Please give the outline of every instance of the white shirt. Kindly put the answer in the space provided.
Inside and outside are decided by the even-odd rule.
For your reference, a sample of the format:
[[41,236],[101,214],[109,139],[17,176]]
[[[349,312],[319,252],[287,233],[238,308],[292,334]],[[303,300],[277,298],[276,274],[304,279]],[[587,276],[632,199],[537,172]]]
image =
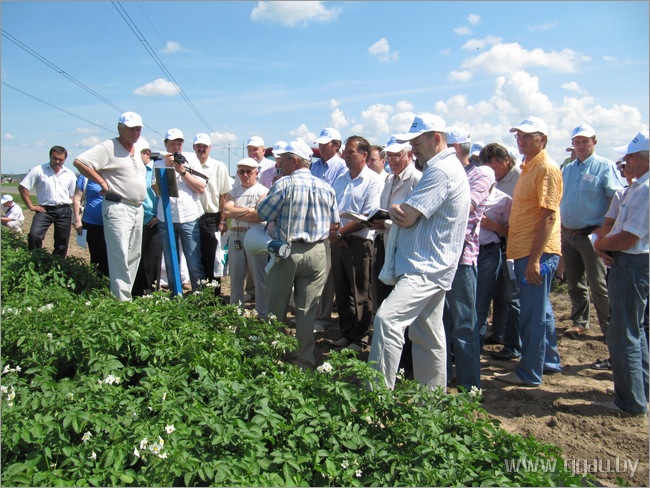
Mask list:
[[[390,205],[403,202],[413,190],[422,177],[422,172],[417,169],[412,162],[398,175],[390,173],[384,185],[380,198],[380,209],[388,210]],[[380,229],[377,233],[385,234]],[[387,239],[387,232],[385,236]]]
[[[508,195],[495,187],[488,197],[484,213],[485,216],[501,225],[507,226],[512,204],[512,198]],[[500,235],[492,230],[488,230],[481,225],[479,233],[479,241],[480,245],[484,245],[492,243],[496,243],[500,241]]]
[[642,177],[633,180],[623,200],[612,228],[608,236],[617,234],[624,230],[638,237],[639,239],[634,246],[623,251],[628,254],[647,254],[649,251],[649,221],[648,217],[649,207],[649,180],[650,172],[646,172]]
[[204,194],[200,194],[200,200],[205,213],[218,213],[220,196],[229,192],[232,188],[226,165],[222,162],[209,157],[204,164],[201,164],[201,173],[208,177]]
[[[170,197],[170,207],[173,223],[187,223],[198,219],[204,212],[203,205],[201,204],[200,195],[192,190],[187,184],[182,176],[172,168],[164,171],[174,171],[176,178],[178,189],[178,197]],[[183,152],[182,154],[186,157],[189,167],[197,171],[201,172],[201,166],[195,155]],[[162,198],[158,199],[157,217],[159,221],[165,222]]]
[[1,206],[4,217],[8,218],[14,221],[17,221],[22,223],[25,219],[24,214],[20,206],[12,202],[12,206],[7,209],[4,205],[0,205]]
[[[367,215],[379,208],[379,204],[382,185],[378,175],[372,170],[365,166],[356,178],[352,179],[348,169],[342,176],[335,180],[333,186],[336,196],[339,212],[346,211],[351,211],[363,215]],[[364,228],[351,234],[371,241],[374,237],[374,231],[364,227]],[[345,226],[350,220],[342,218],[340,223],[341,227]]]
[[34,189],[35,191],[38,204],[42,206],[52,206],[72,203],[72,198],[75,192],[76,180],[77,178],[73,171],[63,166],[59,172],[55,174],[49,162],[32,168],[19,184],[29,190]]

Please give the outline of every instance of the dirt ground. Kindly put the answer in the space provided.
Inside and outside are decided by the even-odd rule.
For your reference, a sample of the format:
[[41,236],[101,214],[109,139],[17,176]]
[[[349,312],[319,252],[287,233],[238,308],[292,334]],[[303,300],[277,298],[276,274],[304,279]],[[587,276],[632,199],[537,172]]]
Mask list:
[[[483,408],[509,432],[534,437],[541,441],[551,443],[562,448],[567,466],[580,474],[589,471],[605,486],[625,485],[647,487],[649,482],[649,438],[647,417],[637,418],[601,411],[589,403],[595,401],[611,401],[613,384],[611,372],[594,370],[589,367],[598,359],[608,358],[608,354],[592,307],[591,327],[583,337],[576,340],[562,335],[571,325],[569,319],[570,305],[565,286],[554,290],[551,297],[557,325],[558,342],[564,374],[544,376],[542,385],[539,389],[518,388],[492,379],[494,373],[508,372],[514,369],[516,361],[495,361],[488,355],[482,356],[482,372]],[[329,329],[317,333],[317,360],[321,363],[326,360],[331,341],[340,338],[336,316],[333,316]],[[77,246],[73,231],[68,254],[88,259],[88,251]],[[29,230],[32,212],[26,211],[25,233]],[[229,280],[224,278],[223,295],[229,294]],[[51,229],[44,245],[52,249]],[[485,346],[486,352],[498,350],[501,346]],[[361,359],[368,359],[368,347],[359,355]],[[296,332],[287,327],[289,333]]]

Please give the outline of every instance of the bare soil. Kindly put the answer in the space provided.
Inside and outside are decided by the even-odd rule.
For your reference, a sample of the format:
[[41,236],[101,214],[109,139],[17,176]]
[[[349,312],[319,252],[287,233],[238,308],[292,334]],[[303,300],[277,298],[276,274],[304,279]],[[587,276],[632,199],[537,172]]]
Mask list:
[[[649,438],[647,417],[638,418],[604,411],[589,404],[595,401],[603,402],[613,400],[613,383],[611,371],[601,371],[590,368],[596,360],[608,358],[608,353],[593,310],[590,329],[581,338],[573,339],[562,335],[572,325],[569,319],[570,305],[565,286],[561,286],[551,294],[557,328],[558,342],[564,374],[544,376],[542,386],[536,389],[518,388],[493,379],[493,374],[512,371],[517,361],[496,361],[487,353],[500,349],[500,346],[485,346],[486,353],[482,358],[482,373],[483,407],[491,417],[497,419],[506,431],[526,436],[532,436],[541,441],[556,445],[563,449],[566,465],[581,474],[588,470],[605,486],[625,485],[647,487],[649,482]],[[317,360],[319,364],[327,359],[331,342],[340,337],[336,314],[327,330],[317,333]],[[72,229],[69,255],[88,259],[88,251],[77,246],[75,233]],[[29,231],[32,214],[26,210],[25,232]],[[229,281],[227,277],[223,280],[223,295],[229,295]],[[52,249],[51,228],[44,244],[47,249]],[[359,354],[360,359],[367,359],[369,347]],[[287,327],[287,333],[295,333],[294,329]],[[455,393],[457,389],[451,388],[450,393]]]

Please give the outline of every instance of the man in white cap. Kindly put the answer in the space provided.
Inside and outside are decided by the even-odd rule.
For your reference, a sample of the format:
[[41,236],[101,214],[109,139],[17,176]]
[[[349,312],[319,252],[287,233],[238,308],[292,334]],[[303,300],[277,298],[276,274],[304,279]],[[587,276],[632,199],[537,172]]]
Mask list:
[[[345,161],[340,157],[340,153],[342,144],[342,138],[340,132],[333,128],[323,128],[314,143],[318,145],[321,157],[311,164],[310,171],[313,175],[331,185],[343,174],[347,171]],[[316,317],[316,321],[314,325],[317,330],[325,330],[330,324],[333,309],[334,299],[334,286],[333,277],[331,269],[331,251],[330,240],[325,241],[326,248],[327,262],[327,280],[323,292]]]
[[183,155],[182,150],[184,135],[179,129],[174,128],[167,131],[164,142],[168,154],[165,158],[166,171],[174,171],[178,190],[178,197],[169,197],[169,202],[173,225],[173,236],[169,236],[165,220],[162,198],[159,198],[157,212],[163,248],[163,255],[167,272],[171,274],[172,260],[170,237],[176,238],[177,249],[179,240],[187,263],[191,287],[193,291],[201,288],[205,275],[201,259],[201,247],[199,218],[205,213],[199,196],[205,192],[206,180],[194,172],[201,172],[201,165],[193,154]]
[[374,320],[374,330],[369,360],[384,375],[385,383],[390,389],[394,387],[404,340],[404,330],[408,327],[412,346],[414,379],[432,388],[447,389],[446,340],[442,318],[445,292],[450,288],[461,255],[470,204],[470,191],[466,174],[453,149],[447,147],[445,122],[437,115],[425,114],[416,116],[408,133],[396,136],[398,141],[410,141],[414,156],[424,164],[424,171],[419,182],[404,202],[391,204],[389,212],[393,225],[390,232],[397,231],[395,249],[387,249],[387,254],[394,251],[394,265],[395,287],[379,308]]
[[[74,223],[73,212],[71,205],[75,191],[76,177],[73,171],[63,165],[68,155],[67,150],[61,146],[53,146],[49,152],[49,162],[32,168],[20,183],[18,189],[21,197],[28,209],[34,212],[34,216],[28,236],[28,249],[30,250],[42,248],[42,243],[50,226],[54,223],[54,245],[53,254],[66,257],[71,230]],[[37,205],[33,204],[30,197],[30,191],[33,187],[36,193]]]
[[3,226],[7,227],[10,231],[18,234],[22,234],[22,227],[25,218],[21,207],[15,204],[13,197],[8,194],[2,196],[1,200],[3,216],[1,218],[1,222]]
[[136,148],[136,143],[140,137],[143,125],[142,118],[134,112],[126,112],[120,116],[118,123],[118,137],[103,142],[76,157],[74,164],[80,173],[101,186],[104,197],[102,204],[102,212],[108,262],[111,292],[121,301],[132,300],[132,290],[140,263],[144,212],[141,204],[146,196],[146,170],[140,159],[140,155]]
[[313,142],[318,145],[321,157],[312,164],[310,170],[312,174],[320,179],[325,181],[331,185],[347,170],[345,162],[340,156],[342,141],[341,135],[339,131],[333,128],[326,128],[321,131],[318,139]]
[[225,233],[227,229],[226,219],[222,217],[222,212],[225,201],[226,195],[232,188],[225,163],[210,157],[211,143],[210,135],[204,133],[199,133],[194,136],[193,148],[201,166],[201,173],[207,177],[205,191],[199,195],[200,200],[205,213],[199,218],[199,226],[201,245],[201,261],[206,280],[217,284],[214,291],[215,296],[219,296],[221,291],[221,277],[214,277],[214,263],[217,249],[219,242],[216,236],[216,232]]
[[275,166],[275,161],[265,158],[265,154],[266,150],[264,140],[258,136],[251,136],[246,143],[248,157],[257,161],[259,165],[259,174],[261,174],[268,168]]
[[448,382],[452,377],[455,362],[456,384],[468,391],[473,387],[480,388],[480,365],[481,345],[476,313],[477,264],[479,250],[479,238],[480,226],[490,192],[495,181],[494,171],[489,167],[477,165],[470,157],[470,135],[468,131],[459,127],[446,129],[447,146],[454,149],[457,157],[465,169],[469,184],[471,201],[461,258],[450,289],[445,296],[445,307],[443,318],[447,340],[448,366]]
[[270,189],[273,184],[278,178],[282,177],[280,164],[280,160],[279,156],[278,151],[283,150],[286,146],[288,142],[280,140],[275,143],[272,150],[272,153],[275,159],[275,165],[268,168],[261,173],[259,179],[259,183],[266,187]]
[[615,165],[612,161],[596,154],[595,149],[597,142],[596,133],[591,126],[583,124],[576,127],[572,133],[572,143],[576,152],[576,159],[562,168],[563,188],[563,197],[560,205],[561,225],[561,245],[569,296],[572,306],[571,313],[572,327],[564,333],[569,337],[582,336],[589,327],[590,295],[595,307],[601,332],[606,340],[610,312],[606,280],[606,268],[603,262],[597,255],[590,240],[589,235],[602,224],[612,198],[622,187]]
[[507,257],[514,260],[516,278],[520,288],[520,331],[522,346],[522,354],[515,371],[494,377],[500,381],[519,386],[537,387],[541,384],[543,374],[559,373],[561,370],[553,312],[549,297],[553,275],[557,267],[561,252],[559,207],[562,194],[562,176],[558,165],[550,157],[545,149],[548,141],[548,127],[544,121],[536,117],[529,117],[510,130],[515,136],[520,153],[524,155],[525,161],[522,165],[522,172],[515,190],[509,222]]
[[609,233],[594,242],[594,248],[610,269],[608,277],[609,300],[611,312],[607,342],[613,374],[615,400],[599,406],[615,412],[623,411],[633,415],[646,415],[649,398],[648,345],[642,325],[649,288],[649,225],[648,221],[649,203],[649,135],[647,130],[638,133],[628,145],[617,148],[617,152],[625,155],[626,172],[634,177]]
[[266,197],[258,204],[257,213],[261,221],[274,222],[275,238],[291,244],[290,257],[277,260],[270,270],[266,281],[273,284],[267,287],[267,300],[269,311],[282,321],[286,320],[289,301],[293,290],[294,295],[298,349],[294,357],[300,366],[311,368],[315,365],[314,351],[315,347],[313,326],[320,298],[326,279],[326,254],[324,240],[335,235],[339,225],[339,218],[336,196],[332,187],[310,173],[309,168],[313,152],[303,140],[297,139],[289,143],[283,150],[277,151],[280,158],[283,177],[274,184]]

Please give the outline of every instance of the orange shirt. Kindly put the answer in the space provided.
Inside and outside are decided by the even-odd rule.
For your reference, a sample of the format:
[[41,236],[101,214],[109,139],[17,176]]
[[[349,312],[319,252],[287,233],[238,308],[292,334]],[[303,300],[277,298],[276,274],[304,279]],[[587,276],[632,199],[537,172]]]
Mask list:
[[551,235],[544,249],[544,253],[561,254],[560,225],[560,213],[559,208],[563,190],[563,184],[561,171],[559,167],[548,155],[547,150],[542,150],[538,155],[521,165],[522,170],[521,175],[515,187],[509,224],[507,255],[508,259],[519,259],[529,256],[536,235],[540,212],[541,208],[555,210],[555,220]]

